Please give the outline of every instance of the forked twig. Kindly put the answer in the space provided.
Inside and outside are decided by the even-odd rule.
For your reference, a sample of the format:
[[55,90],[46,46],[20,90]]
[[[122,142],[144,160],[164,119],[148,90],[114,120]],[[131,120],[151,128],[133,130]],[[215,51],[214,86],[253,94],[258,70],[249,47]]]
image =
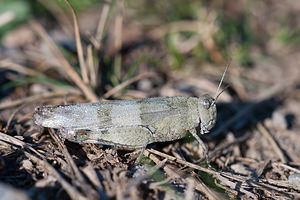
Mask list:
[[29,150],[37,155],[42,159],[46,158],[43,156],[45,155],[43,155],[36,150],[28,144],[16,138],[9,135],[5,134],[1,132],[0,133],[0,140],[1,140],[7,143],[8,144],[12,145],[12,144],[16,146],[21,149],[25,149],[25,148],[29,149]]
[[174,157],[158,151],[153,149],[146,149],[144,150],[149,152],[160,156],[166,158],[171,161],[176,162],[178,163],[192,168],[195,169],[208,173],[212,175],[217,175],[218,173],[216,171],[206,168],[200,166],[183,160],[179,159],[178,159]]

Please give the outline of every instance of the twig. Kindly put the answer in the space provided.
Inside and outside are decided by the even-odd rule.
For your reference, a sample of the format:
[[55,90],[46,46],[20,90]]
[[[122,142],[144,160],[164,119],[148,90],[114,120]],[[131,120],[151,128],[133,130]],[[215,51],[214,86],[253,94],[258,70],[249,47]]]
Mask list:
[[[271,194],[273,190],[274,191],[279,192],[284,194],[284,192],[278,187],[273,186],[269,184],[267,184],[268,182],[267,180],[261,179],[259,180],[261,181],[265,181],[266,183],[259,182],[255,181],[252,177],[246,177],[238,175],[236,175],[232,173],[222,172],[218,172],[208,169],[199,166],[176,158],[155,150],[153,149],[149,149],[145,150],[168,159],[168,160],[182,164],[187,166],[213,175],[215,178],[224,183],[227,182],[223,179],[225,178],[237,181],[243,183],[241,184],[246,184],[250,186],[262,187],[270,191]],[[241,192],[242,192],[249,196],[249,197],[256,198],[256,196],[252,193],[248,191],[243,188],[240,188]],[[284,185],[286,187],[290,187],[290,185]],[[231,183],[235,185],[234,188],[237,184],[233,183]],[[283,183],[281,184],[283,187]],[[298,188],[293,188],[296,189]]]
[[77,51],[79,60],[80,68],[82,73],[83,81],[86,85],[87,84],[89,83],[87,69],[84,59],[83,52],[83,50],[80,35],[78,22],[76,13],[74,9],[68,0],[65,0],[65,1],[68,5],[72,12],[73,21],[74,25],[74,29],[76,42]]
[[[85,195],[86,194],[89,198],[90,199],[95,199],[99,198],[95,196],[98,194],[88,185],[80,172],[74,161],[68,151],[66,147],[61,141],[57,135],[55,134],[53,129],[49,129],[49,132],[51,136],[58,145],[64,156],[66,160],[70,166],[76,178],[79,182],[78,186],[81,188]],[[74,179],[74,177],[70,177],[73,179]]]
[[149,152],[160,156],[166,158],[171,161],[176,162],[178,163],[192,168],[195,169],[208,173],[212,175],[216,175],[219,174],[215,171],[207,168],[202,167],[192,163],[179,159],[178,159],[174,157],[158,151],[153,149],[147,149],[144,151],[149,151]]
[[196,181],[195,190],[197,190],[206,195],[206,197],[210,200],[221,200],[221,199],[217,194],[215,191],[210,188],[198,177],[194,177],[195,183]]
[[[222,172],[218,174],[220,175],[218,176],[228,177],[226,178],[230,179],[244,183],[245,183],[250,186],[262,187],[268,190],[272,190],[270,192],[271,194],[273,190],[274,191],[279,192],[285,194],[285,190],[284,192],[281,187],[273,186],[271,182],[277,182],[273,180],[259,179],[259,181],[256,181],[255,179],[234,174],[226,172]],[[283,187],[292,187],[298,190],[297,187],[294,187],[291,185],[286,185]],[[217,177],[218,179],[221,177]],[[283,186],[283,185],[284,184],[280,185]]]
[[53,175],[56,179],[62,186],[69,195],[71,199],[76,200],[87,200],[87,198],[85,197],[70,184],[56,171],[54,167],[47,162],[46,160],[42,160],[31,154],[25,151],[24,150],[24,154],[33,161],[43,166],[47,169],[49,173]]
[[[163,166],[163,170],[170,176],[168,177],[176,178],[180,178],[180,176],[176,173],[169,167],[167,166]],[[149,157],[154,163],[158,165],[161,162],[160,159],[159,159],[154,155],[149,152],[151,151],[146,151],[146,150],[143,152],[145,156]]]
[[[262,179],[263,182],[266,182],[262,184],[270,184],[275,185],[275,186],[280,188],[283,187],[288,188],[292,188],[297,191],[300,191],[300,187],[299,185],[295,185],[291,184],[287,181],[278,180],[268,179]],[[283,190],[284,193],[287,190]]]
[[293,172],[298,173],[300,174],[300,170],[287,165],[283,163],[272,162],[272,164],[274,164],[282,167],[287,169],[291,171],[295,171]]
[[0,61],[0,67],[6,69],[13,70],[22,74],[29,76],[42,76],[42,74],[38,72],[27,67],[23,66],[19,64],[14,63],[10,60],[9,59],[5,59]]
[[260,123],[257,124],[258,129],[262,134],[262,135],[266,137],[266,138],[270,143],[282,162],[285,163],[287,162],[287,160],[284,154],[275,140],[272,136],[270,132]]
[[88,99],[93,102],[97,102],[98,98],[92,90],[82,81],[80,77],[74,69],[66,59],[62,53],[51,38],[49,36],[40,24],[33,20],[29,22],[31,26],[48,45],[54,54],[58,59],[62,65],[62,66],[68,75],[73,81],[81,90]]
[[[164,157],[169,160],[180,163],[179,161],[187,163],[186,161],[170,156],[167,155],[158,151],[152,149],[148,149],[144,151],[144,155],[148,157],[154,162],[157,164],[161,161],[154,155],[150,153],[154,153],[160,156]],[[199,184],[203,184],[198,181],[200,180],[192,179],[198,183],[194,188],[202,192],[203,192],[205,189],[207,193],[203,193],[209,198],[207,199],[218,199],[214,192],[212,191],[208,188],[202,185],[203,186],[199,186]],[[180,175],[173,170],[167,166],[164,166],[163,169],[169,176],[169,177],[173,179],[176,178],[180,178]],[[184,179],[185,182],[189,182],[188,181]],[[190,192],[186,192],[187,195]],[[173,158],[171,159],[170,159],[171,157]],[[188,165],[189,164],[185,165],[188,166]],[[194,166],[193,163],[192,166]],[[182,162],[181,164],[183,164]],[[152,151],[154,152],[151,152]]]
[[[296,173],[300,173],[300,170],[292,167],[286,164],[280,162],[274,161],[273,160],[271,164],[274,165],[282,167],[287,169]],[[235,160],[240,161],[247,164],[251,163],[255,163],[260,164],[264,163],[264,161],[260,161],[252,158],[236,157]],[[289,162],[290,165],[293,162]]]
[[5,134],[1,132],[0,133],[0,140],[1,140],[7,143],[16,145],[17,147],[22,148],[22,149],[27,148],[31,151],[38,155],[40,158],[44,158],[44,156],[37,151],[28,144],[20,140],[9,135]]
[[122,89],[127,86],[141,79],[148,77],[152,77],[156,74],[147,72],[142,74],[141,74],[134,77],[118,85],[107,92],[103,95],[104,98],[108,98]]
[[8,120],[7,124],[5,128],[5,132],[6,134],[12,121],[17,112],[18,112],[23,108],[25,108],[23,107],[27,104],[23,104],[23,105],[16,109],[14,111],[10,116]]
[[191,200],[195,199],[194,194],[195,184],[195,180],[192,178],[187,178],[186,180],[187,184],[187,188],[185,192],[185,196],[184,199],[189,200]]
[[233,145],[235,145],[241,143],[245,141],[249,138],[251,137],[252,133],[248,132],[250,133],[248,133],[241,137],[232,141],[232,142],[227,143],[223,143],[216,148],[211,152],[209,154],[209,158],[211,158],[215,156],[218,152],[223,151],[223,150],[228,148]]
[[[147,149],[144,151],[148,151],[155,154],[168,159],[168,160],[182,164],[187,166],[213,175],[215,178],[224,183],[229,179],[239,182],[241,182],[241,184],[246,184],[249,186],[262,187],[268,190],[271,190],[268,192],[272,193],[272,191],[274,191],[279,192],[284,194],[284,192],[278,187],[273,186],[269,184],[268,183],[267,185],[268,181],[264,179],[258,179],[261,181],[265,181],[266,183],[259,182],[255,181],[252,177],[246,177],[238,175],[236,175],[232,173],[222,172],[218,172],[208,169],[199,166],[176,158],[155,150],[153,149]],[[252,193],[248,191],[243,188],[240,188],[240,191],[253,198],[257,197]],[[230,182],[232,183],[231,187],[236,187],[236,183]],[[284,185],[282,182],[281,186],[290,187],[292,187],[289,185]],[[297,189],[296,187],[293,189]],[[226,180],[223,179],[226,178]]]
[[226,184],[226,185],[220,181],[220,182],[216,180],[214,182],[217,186],[221,188],[228,193],[230,193],[236,196],[237,196],[239,192],[229,187],[225,187],[229,185]]
[[91,163],[92,162],[87,162],[87,164],[82,170],[82,171],[91,183],[96,189],[99,195],[99,198],[97,199],[106,199],[107,197],[103,187],[100,182],[99,177],[98,179],[97,173],[95,169]]

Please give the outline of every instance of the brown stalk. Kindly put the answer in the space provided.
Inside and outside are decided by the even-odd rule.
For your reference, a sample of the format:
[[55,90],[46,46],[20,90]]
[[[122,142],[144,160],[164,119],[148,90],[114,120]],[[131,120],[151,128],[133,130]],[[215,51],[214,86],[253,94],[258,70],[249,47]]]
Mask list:
[[92,48],[93,48],[91,44],[89,46],[88,44],[87,53],[87,61],[89,72],[90,82],[93,87],[96,87],[97,83],[97,75],[98,69],[95,69],[95,65],[94,65]]
[[110,5],[111,1],[112,0],[108,0],[107,2],[106,0],[102,10],[99,22],[98,23],[96,35],[94,45],[96,49],[100,49],[101,47],[101,42],[103,37],[104,29],[106,23],[108,19],[108,15],[111,4]]
[[123,1],[119,1],[119,11],[117,15],[115,20],[114,37],[115,38],[114,45],[115,51],[119,51],[122,47],[122,36],[123,20]]
[[65,0],[65,1],[68,5],[72,12],[74,26],[74,30],[75,34],[76,44],[78,55],[78,56],[80,67],[81,70],[84,83],[87,84],[89,83],[88,77],[87,68],[85,64],[83,53],[83,50],[80,35],[78,22],[76,13],[72,6],[68,0]]

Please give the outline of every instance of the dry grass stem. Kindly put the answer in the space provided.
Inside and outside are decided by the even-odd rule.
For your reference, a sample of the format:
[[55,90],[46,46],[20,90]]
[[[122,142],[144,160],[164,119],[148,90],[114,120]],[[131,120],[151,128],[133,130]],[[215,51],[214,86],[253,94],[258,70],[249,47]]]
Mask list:
[[83,79],[83,81],[85,84],[89,84],[88,73],[84,58],[83,51],[83,49],[81,41],[79,27],[76,13],[72,6],[68,0],[65,0],[65,1],[71,10],[72,11],[72,15],[73,19],[74,27],[75,34],[76,44],[78,56],[80,67]]
[[140,74],[134,77],[129,79],[130,80],[125,81],[122,83],[111,89],[103,95],[104,98],[108,98],[110,97],[121,90],[125,87],[135,82],[144,78],[156,76],[155,75],[154,73],[145,72],[147,73]]
[[95,38],[95,42],[94,45],[96,49],[100,49],[101,48],[101,44],[104,32],[105,24],[107,23],[109,10],[111,6],[111,0],[108,0],[107,2],[106,0],[103,6],[102,10],[98,24]]
[[87,63],[89,71],[90,82],[93,87],[96,87],[97,85],[97,80],[98,66],[96,69],[93,59],[93,49],[92,45],[88,45],[87,50]]
[[63,91],[61,92],[50,92],[45,94],[41,94],[27,97],[22,99],[16,100],[11,101],[2,103],[0,105],[0,110],[2,109],[6,109],[17,106],[21,104],[26,103],[37,101],[40,101],[42,99],[46,99],[56,97],[63,97],[67,94],[72,95],[79,95],[79,93],[75,91],[65,92],[67,91]]
[[273,137],[269,131],[260,123],[258,123],[257,126],[258,129],[261,134],[269,141],[272,146],[274,150],[277,154],[282,162],[285,163],[287,162],[287,160],[284,154],[278,144]]
[[115,20],[114,37],[115,40],[114,41],[115,50],[116,52],[120,50],[122,47],[122,37],[123,21],[123,7],[124,5],[123,0],[120,0],[118,3],[118,9],[119,11],[117,15]]
[[0,61],[0,68],[12,70],[28,76],[41,76],[42,74],[34,70],[27,67],[23,66],[19,64],[17,64],[8,59],[5,59]]

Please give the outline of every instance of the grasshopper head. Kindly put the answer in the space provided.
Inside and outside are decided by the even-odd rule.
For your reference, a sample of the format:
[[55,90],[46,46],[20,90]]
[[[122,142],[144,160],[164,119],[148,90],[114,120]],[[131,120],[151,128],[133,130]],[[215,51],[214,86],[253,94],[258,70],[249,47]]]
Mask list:
[[215,124],[216,120],[216,104],[215,99],[210,96],[206,94],[206,95],[201,96],[198,100],[198,115],[200,119],[200,122],[201,134],[208,133],[212,128]]
[[220,92],[219,91],[220,88],[224,79],[226,73],[231,61],[231,59],[230,59],[226,66],[219,84],[215,95],[214,98],[206,94],[202,96],[198,99],[198,115],[200,119],[201,134],[208,133],[216,123],[216,112],[217,114],[216,107],[216,102],[219,96],[224,92],[226,88]]

